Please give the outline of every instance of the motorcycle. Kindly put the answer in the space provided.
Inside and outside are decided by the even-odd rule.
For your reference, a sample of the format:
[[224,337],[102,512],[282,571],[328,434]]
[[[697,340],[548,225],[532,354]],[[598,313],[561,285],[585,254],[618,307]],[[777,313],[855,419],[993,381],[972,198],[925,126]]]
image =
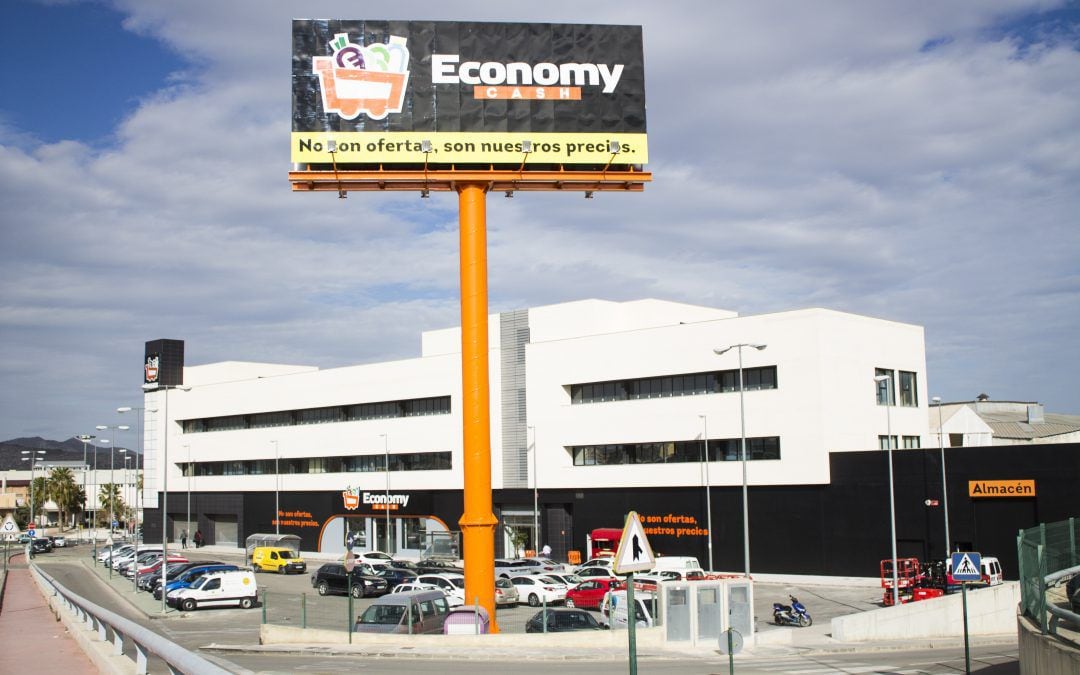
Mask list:
[[773,603],[773,617],[775,625],[796,625],[802,627],[808,627],[812,625],[813,620],[806,608],[796,597],[788,595],[792,605],[785,605],[778,603]]

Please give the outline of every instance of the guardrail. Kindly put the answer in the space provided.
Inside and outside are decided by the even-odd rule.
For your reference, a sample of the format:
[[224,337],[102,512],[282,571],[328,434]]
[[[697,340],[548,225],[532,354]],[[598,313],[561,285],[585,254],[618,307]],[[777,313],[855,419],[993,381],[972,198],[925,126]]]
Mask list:
[[149,655],[161,658],[172,673],[228,674],[226,670],[173,642],[72,592],[32,564],[30,568],[44,589],[60,600],[70,614],[89,631],[96,631],[99,641],[112,644],[112,655],[123,656],[123,644],[126,637],[134,646],[135,673],[146,675]]

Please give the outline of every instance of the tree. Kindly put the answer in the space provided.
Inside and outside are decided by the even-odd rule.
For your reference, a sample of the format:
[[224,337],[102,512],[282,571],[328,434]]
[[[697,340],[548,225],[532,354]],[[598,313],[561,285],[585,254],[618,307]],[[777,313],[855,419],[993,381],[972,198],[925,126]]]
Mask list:
[[110,515],[117,519],[124,511],[125,507],[121,492],[121,485],[114,483],[107,483],[100,486],[99,495],[99,503],[101,508],[99,512],[103,517],[108,518]]
[[[33,478],[32,487],[28,495],[28,502],[30,505],[30,513],[35,516],[39,516],[43,515],[43,507],[45,502],[48,498],[46,480],[43,476]],[[27,521],[29,523],[29,516]]]
[[57,467],[52,469],[47,478],[44,495],[55,503],[59,511],[59,521],[62,527],[67,521],[67,517],[70,513],[78,508],[81,489],[76,484],[74,476],[70,468],[64,467]]

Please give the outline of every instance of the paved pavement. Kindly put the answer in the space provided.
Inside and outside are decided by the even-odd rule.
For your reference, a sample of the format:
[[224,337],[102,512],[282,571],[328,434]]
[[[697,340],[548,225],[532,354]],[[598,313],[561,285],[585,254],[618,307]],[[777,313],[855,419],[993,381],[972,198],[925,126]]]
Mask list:
[[99,672],[84,651],[51,610],[27,566],[24,553],[10,557],[0,610],[0,673],[60,672],[70,675],[90,674]]

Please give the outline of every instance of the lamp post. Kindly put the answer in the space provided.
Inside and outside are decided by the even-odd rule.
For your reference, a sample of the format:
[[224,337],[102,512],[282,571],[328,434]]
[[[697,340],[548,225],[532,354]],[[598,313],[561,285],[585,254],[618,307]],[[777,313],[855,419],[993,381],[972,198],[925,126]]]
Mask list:
[[279,445],[277,440],[270,440],[274,446],[275,466],[274,464],[275,498],[275,506],[273,520],[275,527],[275,534],[280,534],[280,520],[279,497],[280,476],[279,465]]
[[[138,422],[138,454],[135,460],[136,479],[134,493],[135,498],[136,526],[136,543],[139,539],[138,534],[143,524],[143,514],[140,504],[145,501],[140,494],[142,492],[138,487],[138,478],[143,475],[140,469],[140,457],[143,471],[145,470],[144,438],[143,429],[143,421],[146,410],[141,407],[123,406],[117,408],[117,413],[122,414],[135,411],[139,411]],[[156,412],[155,408],[152,412]]]
[[891,423],[891,406],[893,401],[892,386],[892,376],[882,374],[873,377],[874,381],[878,383],[887,382],[885,401],[887,416],[887,427],[886,444],[888,451],[888,465],[889,487],[891,546],[892,566],[893,607],[899,605],[898,590],[897,549],[894,486]]
[[944,432],[942,424],[942,409],[941,398],[936,396],[931,398],[938,408],[939,426],[939,440],[941,456],[943,502],[944,514],[945,550],[946,557],[948,557],[950,552],[951,540],[949,530],[949,524],[946,473],[946,462],[944,448]]
[[[111,537],[113,533],[114,523],[116,522],[115,499],[114,462],[114,451],[116,448],[116,442],[110,444],[110,519],[109,524]],[[98,431],[111,429],[118,431],[127,431],[131,427],[127,425],[99,425],[95,427]],[[102,443],[111,443],[107,440],[101,440]]]
[[[143,390],[149,393],[164,390],[164,401],[163,412],[165,420],[163,436],[162,457],[162,498],[161,502],[162,518],[162,561],[168,561],[167,541],[167,508],[168,446],[169,419],[168,414],[168,390],[173,389],[180,389],[184,391],[190,391],[191,387],[183,385],[163,385],[156,383],[144,383]],[[162,563],[161,567],[162,593],[162,615],[167,612],[166,596],[165,592],[167,565]]]
[[534,548],[539,556],[540,531],[538,525],[538,485],[537,462],[536,428],[532,425],[527,425],[527,431],[531,429],[533,433],[532,456],[532,471],[534,500],[533,519],[534,530],[533,530],[536,541],[534,541]]
[[703,432],[704,444],[704,466],[706,489],[707,532],[708,531],[707,539],[708,561],[710,574],[714,570],[713,563],[713,547],[712,542],[713,536],[713,532],[711,524],[711,484],[709,470],[710,459],[708,447],[707,416],[703,414],[698,416],[703,420],[704,428]]
[[189,537],[193,537],[194,533],[191,526],[191,475],[192,471],[191,460],[191,451],[190,444],[183,444],[187,451],[187,459],[184,472],[187,479],[186,522],[186,529]]
[[[113,448],[111,439],[98,439],[98,444],[105,444],[110,446],[110,481],[109,485],[110,489],[109,497],[110,501],[109,531],[108,544],[113,545],[112,532],[112,509],[114,502],[113,496],[114,492],[112,466]],[[111,557],[107,563],[110,580],[112,576],[112,562]],[[99,430],[108,427],[98,426]]]
[[750,577],[750,553],[749,530],[748,503],[747,463],[744,395],[745,388],[742,353],[743,347],[751,347],[759,351],[763,350],[768,346],[764,344],[740,343],[726,347],[713,349],[715,354],[721,355],[732,349],[736,349],[738,354],[738,371],[739,377],[741,446],[742,482],[742,496],[744,540],[744,572],[746,577]]
[[97,437],[94,435],[81,434],[76,437],[83,443],[84,454],[83,461],[83,495],[84,499],[83,510],[83,519],[85,520],[88,494],[87,496],[87,473],[88,469],[87,460],[87,442]]
[[389,445],[389,437],[388,433],[380,434],[384,439],[384,447],[386,482],[386,502],[384,506],[386,510],[386,554],[392,555],[390,550],[391,546],[390,513],[390,478],[389,455],[388,447]]
[[27,456],[22,458],[22,461],[29,461],[31,470],[30,497],[30,523],[36,525],[36,517],[34,491],[35,473],[35,468],[39,460],[39,455],[43,456],[47,452],[44,450],[24,450],[20,453]]

